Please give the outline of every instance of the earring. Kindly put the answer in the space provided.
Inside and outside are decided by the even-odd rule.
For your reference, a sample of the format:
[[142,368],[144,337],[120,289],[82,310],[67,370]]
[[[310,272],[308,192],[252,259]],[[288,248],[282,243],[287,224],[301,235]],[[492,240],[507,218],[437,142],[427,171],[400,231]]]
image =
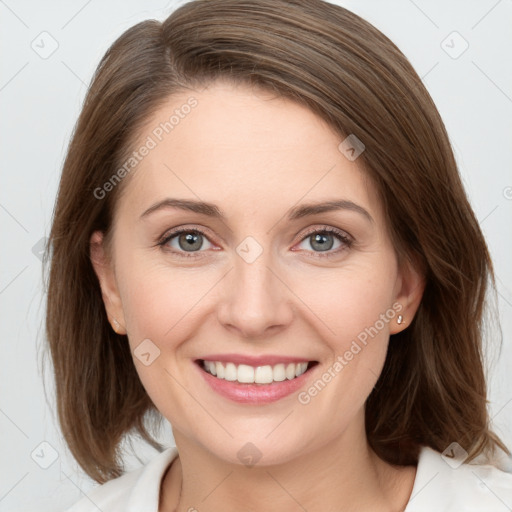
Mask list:
[[113,319],[113,330],[117,333],[118,333],[120,325],[118,321],[115,319]]
[[400,324],[404,323],[404,320],[402,315],[398,315],[397,319],[397,323]]

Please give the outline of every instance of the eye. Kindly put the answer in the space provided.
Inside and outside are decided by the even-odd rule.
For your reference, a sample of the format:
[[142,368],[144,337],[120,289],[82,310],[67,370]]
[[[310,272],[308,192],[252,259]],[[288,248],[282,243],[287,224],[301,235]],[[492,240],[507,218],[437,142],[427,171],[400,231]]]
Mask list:
[[203,252],[201,250],[205,241],[211,245],[204,232],[196,228],[179,228],[165,235],[158,245],[166,248],[170,247],[172,250],[171,252],[175,253],[183,257],[195,257],[199,256],[192,253]]
[[[311,248],[312,247],[316,257],[324,257],[333,256],[338,254],[352,245],[353,241],[347,234],[340,230],[330,227],[324,227],[326,228],[309,231],[303,239],[301,243],[308,242]],[[338,249],[331,251],[337,240],[339,244]]]
[[[176,255],[186,258],[193,258],[200,257],[204,247],[205,242],[211,245],[205,249],[214,247],[208,239],[206,233],[199,229],[182,227],[166,233],[158,243],[158,245]],[[300,243],[308,241],[310,246],[313,250],[315,257],[327,257],[336,255],[348,248],[352,245],[353,241],[347,234],[340,230],[330,227],[308,231]],[[338,244],[337,250],[331,251],[337,240]]]

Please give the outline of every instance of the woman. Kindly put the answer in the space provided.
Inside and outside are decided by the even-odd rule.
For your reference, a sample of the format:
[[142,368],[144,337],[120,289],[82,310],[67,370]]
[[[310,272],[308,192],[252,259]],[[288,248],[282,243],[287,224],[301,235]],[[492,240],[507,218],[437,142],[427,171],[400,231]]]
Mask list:
[[[162,23],[146,20],[122,34],[102,59],[87,96],[65,160],[52,228],[47,320],[47,333],[56,376],[58,414],[67,444],[84,471],[101,485],[69,510],[78,511],[356,510],[387,511],[504,510],[512,505],[512,476],[489,464],[497,450],[508,450],[490,429],[481,348],[481,326],[488,278],[493,284],[492,266],[484,239],[463,188],[444,126],[425,87],[403,54],[380,31],[346,9],[316,0],[200,0],[183,5]],[[163,453],[138,471],[123,473],[120,442],[135,432]],[[153,440],[144,420],[169,420],[177,447],[163,447]]]

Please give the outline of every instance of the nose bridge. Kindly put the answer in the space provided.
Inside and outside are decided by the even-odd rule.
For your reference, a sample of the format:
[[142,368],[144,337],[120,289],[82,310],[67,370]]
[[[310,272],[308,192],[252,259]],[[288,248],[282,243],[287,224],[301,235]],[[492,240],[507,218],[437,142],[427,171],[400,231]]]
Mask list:
[[274,268],[275,264],[270,248],[265,248],[252,237],[247,237],[236,249],[237,254],[234,259],[234,268],[225,284],[222,305],[219,311],[219,320],[226,326],[237,329],[246,337],[255,337],[262,334],[271,327],[284,326],[291,320],[291,310],[286,295],[286,286],[276,277]]

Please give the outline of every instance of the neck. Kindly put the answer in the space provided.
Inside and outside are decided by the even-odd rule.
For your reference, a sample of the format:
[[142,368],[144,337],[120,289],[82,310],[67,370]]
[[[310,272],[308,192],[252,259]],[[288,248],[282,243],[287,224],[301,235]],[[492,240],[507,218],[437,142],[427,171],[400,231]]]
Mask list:
[[411,493],[415,476],[415,467],[394,467],[379,459],[369,447],[365,435],[355,440],[348,431],[339,439],[316,450],[301,454],[286,462],[265,466],[256,465],[251,467],[226,462],[179,433],[173,432],[180,455],[171,466],[162,481],[162,499],[159,512],[188,512],[196,510],[203,512],[222,512],[240,510],[279,510],[283,512],[295,512],[299,510],[344,510],[400,511],[405,509]]

